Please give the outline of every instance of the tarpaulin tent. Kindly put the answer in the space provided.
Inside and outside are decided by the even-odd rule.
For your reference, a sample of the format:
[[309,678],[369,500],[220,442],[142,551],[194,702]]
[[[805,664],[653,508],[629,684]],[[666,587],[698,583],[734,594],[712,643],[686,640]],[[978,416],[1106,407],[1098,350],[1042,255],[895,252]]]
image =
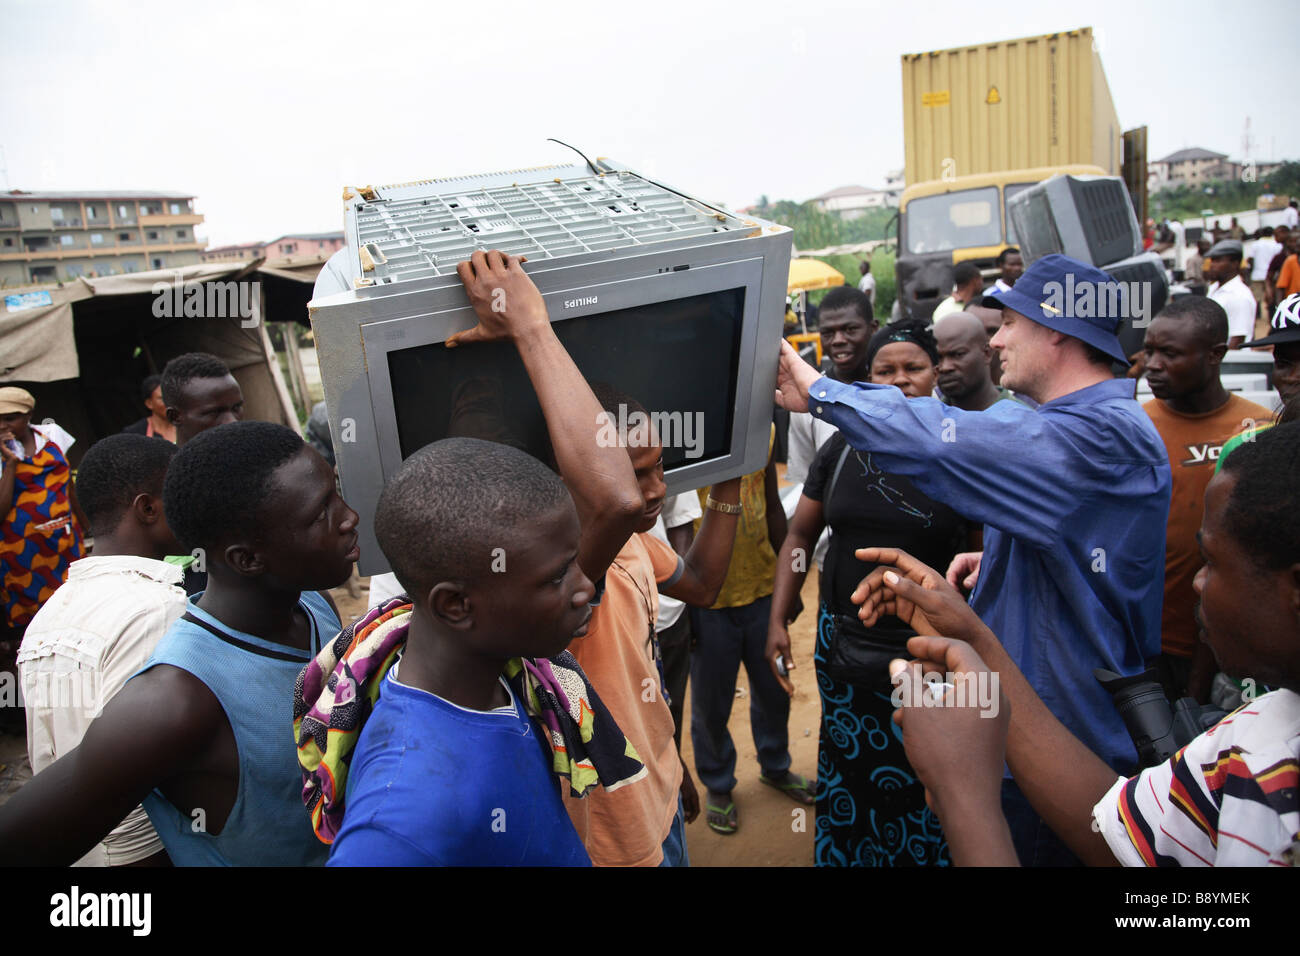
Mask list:
[[273,421],[297,428],[297,418],[267,332],[267,321],[307,322],[306,306],[323,256],[242,263],[202,263],[175,269],[76,280],[56,286],[0,290],[0,384],[22,385],[37,398],[34,420],[53,419],[79,439],[71,453],[74,463],[95,440],[115,433],[146,414],[139,397],[140,382],[175,356],[190,351],[210,352],[230,367],[244,394],[246,419]]

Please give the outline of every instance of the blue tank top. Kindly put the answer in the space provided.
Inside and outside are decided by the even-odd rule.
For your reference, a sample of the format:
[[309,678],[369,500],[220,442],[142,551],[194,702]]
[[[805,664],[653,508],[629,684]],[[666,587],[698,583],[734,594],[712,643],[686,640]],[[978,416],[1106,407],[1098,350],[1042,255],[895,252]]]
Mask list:
[[311,654],[228,628],[193,602],[201,595],[191,596],[186,615],[170,627],[141,672],[157,664],[170,664],[194,675],[217,697],[232,727],[238,751],[238,796],[219,835],[206,833],[202,820],[179,810],[155,789],[142,803],[175,866],[297,866],[324,865],[330,849],[316,838],[301,798],[302,780],[292,728],[292,709],[295,681],[300,671],[341,628],[327,602],[316,592],[303,592],[298,603],[311,621]]

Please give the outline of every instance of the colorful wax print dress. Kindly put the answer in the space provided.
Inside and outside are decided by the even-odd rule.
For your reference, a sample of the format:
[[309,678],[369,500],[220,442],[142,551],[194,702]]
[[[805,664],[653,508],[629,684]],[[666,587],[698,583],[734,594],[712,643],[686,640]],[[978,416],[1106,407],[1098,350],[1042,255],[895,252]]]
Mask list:
[[3,572],[3,588],[0,597],[10,628],[23,630],[47,598],[66,580],[70,563],[84,555],[83,541],[72,515],[70,499],[71,470],[63,451],[72,444],[72,437],[56,425],[30,426],[37,435],[38,447],[30,459],[24,458],[17,466],[13,500],[0,528],[0,568]]

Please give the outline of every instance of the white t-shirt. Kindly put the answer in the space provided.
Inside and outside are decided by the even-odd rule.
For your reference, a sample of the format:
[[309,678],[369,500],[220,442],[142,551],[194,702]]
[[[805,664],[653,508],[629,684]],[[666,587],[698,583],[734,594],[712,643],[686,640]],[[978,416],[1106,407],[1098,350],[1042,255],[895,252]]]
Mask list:
[[[145,663],[167,630],[185,611],[187,603],[180,566],[138,556],[90,556],[70,564],[67,581],[42,606],[29,624],[16,660],[26,706],[28,753],[33,773],[37,773],[79,745],[90,724],[106,704]],[[136,806],[117,827],[74,866],[117,866],[137,862],[164,849],[142,807]]]
[[1264,281],[1267,277],[1267,270],[1274,257],[1282,248],[1281,244],[1270,238],[1264,237],[1254,241],[1248,254],[1252,261],[1251,281]]
[[[819,449],[837,430],[833,425],[808,413],[791,413],[788,434],[787,465],[786,480],[796,484],[805,482],[810,467]],[[819,569],[823,568],[829,540],[829,526],[822,531],[814,550],[814,560]]]
[[863,276],[858,285],[859,290],[868,295],[873,311],[875,307],[876,289],[876,279],[870,272]]
[[1242,335],[1247,341],[1252,338],[1258,305],[1249,289],[1238,275],[1225,284],[1215,283],[1209,287],[1207,296],[1221,305],[1227,313],[1230,339]]
[[[650,533],[668,544],[666,529],[673,528],[692,523],[703,515],[697,495],[693,492],[680,493],[666,498],[660,515]],[[655,627],[656,633],[660,633],[677,622],[684,608],[684,603],[660,592],[659,597],[658,613]]]
[[1300,695],[1284,689],[1264,695],[1233,712],[1165,763],[1130,778],[1119,778],[1093,809],[1095,825],[1120,863],[1127,866],[1183,865],[1188,866],[1296,866],[1300,861]]
[[1283,213],[1283,223],[1293,230],[1300,222],[1300,212],[1294,207],[1288,206]]

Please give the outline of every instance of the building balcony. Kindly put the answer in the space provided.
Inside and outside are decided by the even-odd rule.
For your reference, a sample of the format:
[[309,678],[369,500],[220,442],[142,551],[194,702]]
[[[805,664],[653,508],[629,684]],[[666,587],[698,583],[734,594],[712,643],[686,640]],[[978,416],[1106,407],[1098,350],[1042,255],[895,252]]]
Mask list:
[[204,222],[204,216],[200,214],[184,213],[180,214],[168,214],[140,215],[138,224],[143,227],[160,226],[197,225]]

